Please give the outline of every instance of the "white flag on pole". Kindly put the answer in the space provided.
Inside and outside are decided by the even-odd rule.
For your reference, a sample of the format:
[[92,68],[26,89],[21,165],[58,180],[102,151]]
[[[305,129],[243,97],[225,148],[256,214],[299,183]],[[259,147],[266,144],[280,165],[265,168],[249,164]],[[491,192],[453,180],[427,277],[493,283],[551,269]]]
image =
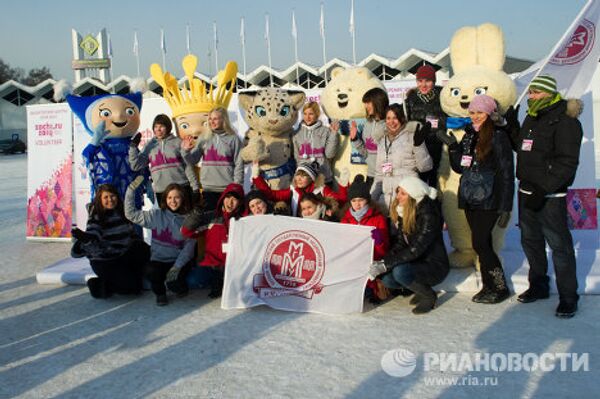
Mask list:
[[188,54],[191,54],[191,43],[190,32],[190,28],[189,24],[187,25],[186,26],[186,47]]
[[164,30],[162,27],[161,30],[160,47],[162,51],[165,55],[167,53],[166,44],[166,40]]
[[[247,308],[262,305],[266,305],[277,309],[302,312],[333,313],[342,314],[362,311],[364,291],[373,250],[372,227],[348,225],[281,216],[263,215],[244,218],[231,222],[225,271],[224,286],[221,305],[223,309]],[[337,238],[341,236],[345,238],[341,241]]]
[[584,7],[561,39],[550,54],[546,62],[536,75],[550,75],[556,79],[558,88],[563,97],[580,98],[587,91],[594,73],[598,65],[600,56],[600,0],[590,0]]
[[324,10],[324,6],[322,2],[321,5],[320,12],[321,10],[320,17],[320,34],[322,39],[326,38],[325,37],[325,29]]
[[245,43],[245,30],[244,17],[241,18],[240,33],[240,41],[243,46]]
[[265,30],[264,37],[268,45],[270,46],[270,37],[269,20],[269,16],[267,13],[265,16]]
[[216,21],[213,21],[213,39],[215,48],[219,47],[218,46],[218,34]]
[[107,40],[108,42],[107,51],[107,55],[110,59],[111,58],[113,57],[113,53],[112,44],[110,33],[109,32]]
[[297,29],[295,17],[295,11],[293,11],[292,14],[292,28],[291,33],[293,38],[296,39],[297,39]]
[[136,57],[139,56],[139,44],[137,35],[137,31],[134,31],[134,36],[133,49],[133,53]]
[[349,31],[354,37],[355,31],[354,12],[354,1],[352,0],[351,3],[351,9],[349,25]]

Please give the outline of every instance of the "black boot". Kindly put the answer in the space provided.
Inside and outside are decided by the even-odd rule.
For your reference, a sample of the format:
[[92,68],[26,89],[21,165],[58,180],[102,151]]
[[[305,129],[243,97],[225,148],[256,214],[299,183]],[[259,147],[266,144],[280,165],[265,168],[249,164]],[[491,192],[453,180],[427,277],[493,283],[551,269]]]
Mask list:
[[415,281],[408,286],[408,290],[409,289],[414,292],[416,297],[417,305],[412,311],[415,314],[422,314],[427,313],[433,309],[437,300],[437,295],[435,291],[428,285],[419,283]]
[[482,280],[484,288],[472,298],[472,301],[477,303],[492,304],[499,303],[507,299],[510,295],[506,282],[503,270],[501,265],[490,270],[482,271]]
[[86,284],[89,290],[91,295],[93,298],[102,299],[107,298],[111,296],[106,287],[105,281],[98,277],[94,277],[87,280]]
[[570,301],[560,300],[560,301],[555,313],[556,317],[561,318],[571,318],[576,314],[577,310],[577,302],[575,301]]
[[541,299],[546,299],[550,297],[548,291],[544,291],[537,289],[531,286],[530,288],[518,296],[517,300],[522,303],[529,303],[534,302]]

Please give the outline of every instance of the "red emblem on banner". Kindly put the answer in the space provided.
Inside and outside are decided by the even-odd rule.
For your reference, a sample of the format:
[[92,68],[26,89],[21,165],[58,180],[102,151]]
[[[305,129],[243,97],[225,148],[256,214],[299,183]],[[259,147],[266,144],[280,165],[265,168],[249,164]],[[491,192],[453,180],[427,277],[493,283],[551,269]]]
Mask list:
[[322,287],[320,283],[325,269],[325,260],[324,251],[318,240],[313,236],[303,231],[295,230],[289,230],[281,233],[273,238],[269,243],[266,248],[262,263],[263,274],[257,274],[254,278],[254,290],[261,298],[294,295],[310,299],[321,291]]
[[556,65],[570,65],[579,63],[589,54],[594,45],[595,39],[595,24],[586,19],[583,19],[580,25],[577,27],[567,43],[550,59],[549,63]]

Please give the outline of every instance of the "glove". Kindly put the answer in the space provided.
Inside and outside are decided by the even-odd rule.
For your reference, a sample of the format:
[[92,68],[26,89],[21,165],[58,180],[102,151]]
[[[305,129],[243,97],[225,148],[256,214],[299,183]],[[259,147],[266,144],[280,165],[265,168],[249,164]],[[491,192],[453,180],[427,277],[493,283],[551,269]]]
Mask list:
[[415,147],[419,146],[424,143],[426,139],[431,133],[431,123],[429,122],[425,122],[425,123],[420,125],[415,132],[413,138],[413,144]]
[[532,194],[520,193],[523,197],[523,206],[528,209],[535,211],[539,211],[544,205],[546,199],[545,196],[546,193],[539,187],[535,187],[532,191]]
[[506,121],[508,130],[514,135],[516,133],[520,130],[520,124],[518,118],[519,110],[521,105],[517,105],[517,107],[510,106],[506,112],[504,116]]
[[511,217],[511,213],[509,212],[500,212],[499,215],[498,219],[497,224],[500,228],[505,228],[507,227],[509,222],[510,222]]
[[179,275],[179,273],[181,269],[178,267],[174,265],[168,272],[166,276],[165,282],[171,282],[176,281]]
[[130,142],[130,146],[133,147],[138,147],[141,141],[142,136],[141,133],[137,132],[132,138]]
[[387,272],[387,268],[384,263],[383,261],[373,261],[371,265],[370,266],[368,274],[370,280],[373,280],[378,276],[386,272]]
[[439,130],[436,133],[436,137],[444,144],[445,144],[449,147],[453,145],[457,144],[457,140],[453,133],[451,131],[447,133],[443,131]]
[[339,131],[340,125],[339,121],[337,120],[332,120],[330,124],[330,129],[333,133],[337,133]]
[[348,185],[350,176],[350,172],[348,168],[344,167],[340,172],[340,176],[336,178],[338,185],[345,187]]
[[144,176],[140,175],[141,176],[137,176],[130,184],[129,187],[133,190],[135,191],[141,186],[145,179],[144,180]]
[[375,245],[379,245],[379,244],[383,243],[384,239],[383,240],[383,235],[380,229],[376,228],[375,227],[372,231],[371,229],[371,236],[374,241]]
[[95,236],[91,234],[87,233],[83,231],[78,228],[75,228],[71,230],[72,237],[73,237],[80,241],[84,243],[92,242],[95,238]]
[[258,162],[253,162],[251,168],[252,178],[256,178],[259,177],[260,173],[260,167]]
[[94,130],[94,133],[90,141],[91,144],[97,147],[98,146],[104,141],[110,132],[111,131],[105,130],[106,125],[105,121],[101,121],[96,127]]

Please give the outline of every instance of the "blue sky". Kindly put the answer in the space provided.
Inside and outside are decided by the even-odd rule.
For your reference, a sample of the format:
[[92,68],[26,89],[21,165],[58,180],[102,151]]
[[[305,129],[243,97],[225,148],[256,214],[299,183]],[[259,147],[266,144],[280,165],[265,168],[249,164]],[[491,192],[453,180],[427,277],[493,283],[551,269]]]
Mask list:
[[[248,72],[262,64],[267,64],[267,52],[264,39],[265,13],[269,13],[273,64],[274,68],[285,68],[294,62],[293,40],[291,36],[291,11],[295,10],[298,29],[299,59],[309,64],[321,65],[322,56],[319,32],[320,0],[255,0],[185,1],[125,0],[85,1],[68,0],[52,1],[21,0],[4,4],[0,18],[1,58],[12,66],[27,69],[48,66],[55,77],[73,80],[71,66],[71,27],[83,33],[96,33],[103,27],[111,33],[114,57],[113,75],[136,75],[136,64],[132,51],[134,30],[138,30],[142,73],[149,78],[148,66],[155,62],[161,63],[160,28],[166,30],[167,68],[181,76],[180,60],[186,54],[185,43],[186,24],[190,24],[192,52],[200,57],[201,71],[207,73],[214,71],[214,59],[208,64],[207,52],[212,43],[212,23],[216,20],[219,33],[219,59],[221,67],[226,60],[237,60],[241,67],[240,18],[245,17]],[[559,39],[586,2],[581,0],[355,0],[356,48],[358,61],[373,52],[393,59],[412,47],[437,53],[447,47],[453,32],[461,26],[493,21],[504,29],[508,55],[534,60],[544,57]],[[352,61],[351,39],[348,29],[351,0],[324,0],[328,59],[336,57]]]

